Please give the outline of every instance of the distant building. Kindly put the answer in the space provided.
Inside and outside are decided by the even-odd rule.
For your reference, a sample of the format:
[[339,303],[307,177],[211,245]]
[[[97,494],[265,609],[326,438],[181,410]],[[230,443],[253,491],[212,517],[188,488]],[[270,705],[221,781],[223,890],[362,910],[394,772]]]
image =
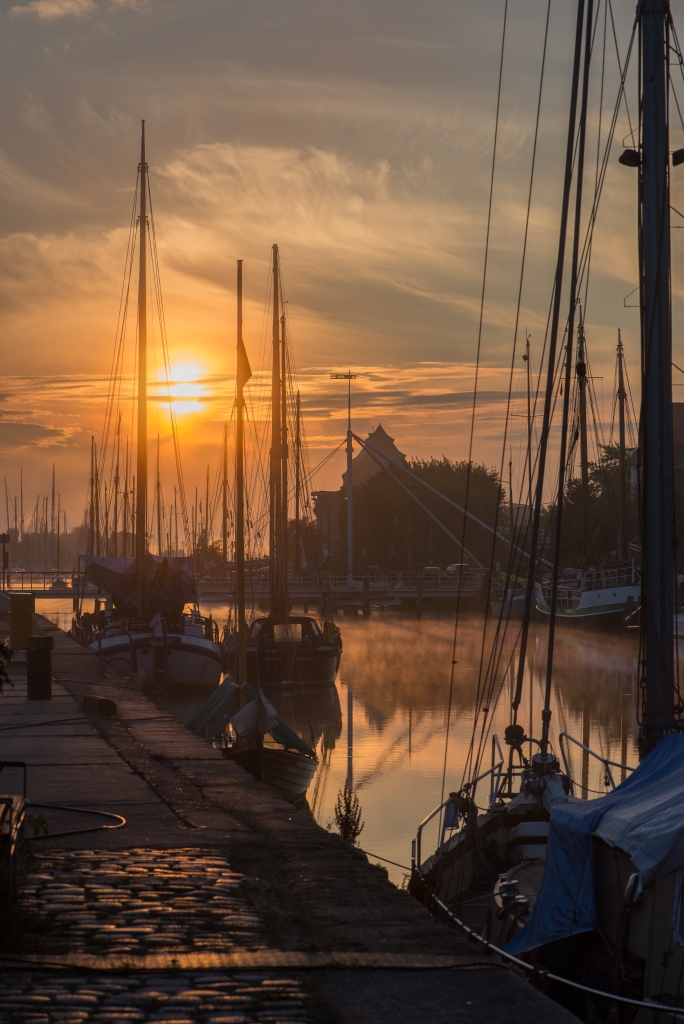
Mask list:
[[[342,476],[342,486],[339,490],[313,491],[314,511],[322,542],[324,557],[332,557],[346,547],[346,476],[346,470]],[[352,459],[352,478],[354,487],[362,485],[381,471],[381,467],[365,449],[361,449]],[[378,425],[376,429],[368,434],[367,441],[378,451],[400,462],[404,461],[405,455],[396,448],[393,438],[388,435],[382,426]],[[380,459],[384,466],[388,465],[386,460]]]

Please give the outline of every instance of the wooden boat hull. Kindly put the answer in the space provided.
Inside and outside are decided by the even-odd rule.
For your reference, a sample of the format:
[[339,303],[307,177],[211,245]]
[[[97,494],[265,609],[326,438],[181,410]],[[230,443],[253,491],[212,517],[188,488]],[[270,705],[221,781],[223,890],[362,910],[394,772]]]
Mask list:
[[[168,681],[171,686],[218,687],[222,672],[222,660],[220,646],[207,638],[168,633]],[[146,683],[152,683],[154,679],[154,650],[150,633],[134,633],[135,659],[132,656],[129,634],[119,634],[104,637],[100,643],[95,639],[86,648],[102,660],[103,666],[124,676],[132,675],[135,666],[139,678]]]
[[[262,766],[261,781],[271,785],[281,796],[292,802],[297,802],[304,797],[319,764],[318,759],[310,757],[296,751],[264,746],[262,753]],[[259,772],[259,753],[256,748],[225,751],[226,756],[237,763],[257,779]]]

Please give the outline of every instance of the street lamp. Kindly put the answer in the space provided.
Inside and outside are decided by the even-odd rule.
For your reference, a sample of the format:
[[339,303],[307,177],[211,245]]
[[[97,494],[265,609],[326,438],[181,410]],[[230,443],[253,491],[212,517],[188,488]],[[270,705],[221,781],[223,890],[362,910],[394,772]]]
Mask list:
[[353,493],[352,470],[352,457],[353,453],[351,423],[351,380],[356,379],[357,375],[349,371],[345,373],[331,373],[330,378],[336,380],[348,380],[348,422],[346,455],[347,453],[347,582],[349,588],[353,587]]

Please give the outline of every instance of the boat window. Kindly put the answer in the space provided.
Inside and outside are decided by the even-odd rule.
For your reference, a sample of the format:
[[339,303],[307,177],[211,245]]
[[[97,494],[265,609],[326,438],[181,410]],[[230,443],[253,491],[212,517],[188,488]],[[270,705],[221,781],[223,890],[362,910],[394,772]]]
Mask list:
[[251,637],[256,638],[262,627],[262,622],[254,622],[251,629]]
[[302,627],[301,623],[284,623],[274,625],[274,636],[275,640],[302,640]]
[[311,630],[314,637],[320,636],[320,631],[316,622],[311,620],[309,624]]

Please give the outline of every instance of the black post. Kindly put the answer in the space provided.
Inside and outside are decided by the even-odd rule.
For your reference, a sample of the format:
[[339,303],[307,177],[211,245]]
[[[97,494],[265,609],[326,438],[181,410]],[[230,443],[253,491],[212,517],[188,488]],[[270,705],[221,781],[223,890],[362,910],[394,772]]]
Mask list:
[[642,628],[644,632],[646,692],[639,751],[643,757],[674,724],[674,585],[673,435],[671,366],[672,352],[670,292],[669,143],[667,69],[669,0],[642,0],[641,8],[642,74],[641,244],[642,256],[642,355],[641,466],[643,575],[642,580]]
[[27,640],[27,700],[48,700],[52,699],[51,684],[51,653],[54,639],[50,636],[30,636]]

